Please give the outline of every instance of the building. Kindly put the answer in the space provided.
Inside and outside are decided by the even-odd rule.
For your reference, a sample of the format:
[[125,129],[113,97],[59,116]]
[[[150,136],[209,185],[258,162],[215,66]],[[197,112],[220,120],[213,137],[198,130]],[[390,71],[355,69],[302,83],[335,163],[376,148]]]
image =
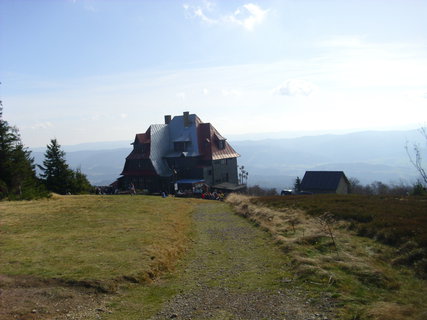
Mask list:
[[350,189],[350,185],[349,181],[345,175],[343,171],[306,171],[306,172],[301,182],[301,192],[320,193],[329,193],[344,194],[348,194]]
[[184,112],[182,116],[172,117],[166,114],[164,124],[152,124],[145,133],[136,134],[131,153],[127,156],[124,168],[119,179],[119,185],[121,189],[125,189],[132,184],[138,189],[146,190],[151,193],[164,192],[174,192],[177,188],[189,188],[193,185],[202,184],[213,188],[217,187],[229,186],[229,189],[239,188],[237,172],[237,158],[239,154],[234,150],[223,136],[209,123],[203,123],[197,115]]

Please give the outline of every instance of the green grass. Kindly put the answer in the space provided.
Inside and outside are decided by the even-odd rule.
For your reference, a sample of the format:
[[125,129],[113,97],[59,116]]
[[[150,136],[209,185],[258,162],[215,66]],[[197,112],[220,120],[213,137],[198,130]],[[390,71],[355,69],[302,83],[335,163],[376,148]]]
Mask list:
[[171,269],[180,255],[187,247],[188,235],[191,230],[191,212],[195,208],[192,200],[143,196],[64,196],[46,200],[14,202],[0,202],[0,269],[3,275],[31,275],[42,278],[56,278],[68,281],[93,281],[110,285],[126,277],[135,281],[146,281],[160,273]]
[[[232,292],[246,292],[260,290],[278,290],[282,288],[282,279],[291,277],[285,266],[289,259],[281,253],[279,249],[274,246],[268,234],[252,229],[245,219],[231,215],[231,226],[229,220],[224,221],[224,212],[230,213],[230,207],[224,203],[203,201],[198,210],[204,211],[204,218],[195,220],[195,232],[192,236],[194,243],[192,248],[182,260],[174,272],[166,274],[159,280],[147,286],[140,286],[136,285],[128,288],[122,296],[118,296],[112,300],[109,307],[114,313],[105,316],[105,320],[114,319],[147,319],[154,315],[162,306],[165,302],[181,292],[197,292],[201,287],[216,288],[226,288]],[[247,228],[251,233],[246,236],[241,234],[232,239],[226,239],[221,236],[223,229],[231,227],[236,228]],[[262,264],[268,264],[269,273],[262,273]]]

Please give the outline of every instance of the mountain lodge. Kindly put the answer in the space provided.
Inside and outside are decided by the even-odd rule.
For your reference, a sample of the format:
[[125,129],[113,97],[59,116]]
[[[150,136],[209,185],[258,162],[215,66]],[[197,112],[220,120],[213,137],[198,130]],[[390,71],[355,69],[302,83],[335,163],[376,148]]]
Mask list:
[[203,123],[197,115],[184,111],[183,115],[172,117],[166,114],[164,124],[152,124],[145,133],[136,134],[133,144],[133,149],[126,159],[124,167],[118,182],[121,189],[127,189],[131,184],[137,189],[142,189],[152,193],[165,192],[172,193],[182,188],[190,188],[202,185],[226,191],[236,190],[245,187],[238,184],[237,159],[240,155],[236,152],[222,135],[209,123]]

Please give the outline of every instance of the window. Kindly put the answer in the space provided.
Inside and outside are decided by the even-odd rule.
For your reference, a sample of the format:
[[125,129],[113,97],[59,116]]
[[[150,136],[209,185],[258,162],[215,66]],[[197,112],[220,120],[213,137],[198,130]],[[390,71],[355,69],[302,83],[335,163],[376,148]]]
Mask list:
[[225,148],[225,140],[218,140],[218,149],[222,150],[223,149]]
[[181,142],[174,142],[174,151],[177,152],[184,152],[188,150],[191,146],[191,141],[187,141],[183,142],[179,141]]

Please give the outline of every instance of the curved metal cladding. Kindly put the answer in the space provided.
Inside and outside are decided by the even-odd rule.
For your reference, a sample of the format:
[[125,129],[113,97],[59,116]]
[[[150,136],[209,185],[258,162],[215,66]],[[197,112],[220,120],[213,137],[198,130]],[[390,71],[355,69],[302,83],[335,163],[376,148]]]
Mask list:
[[169,152],[169,139],[170,141],[168,126],[167,124],[155,124],[150,126],[151,130],[151,136],[150,159],[158,175],[164,177],[168,177],[172,176],[172,171],[169,167],[166,160],[164,158]]
[[187,114],[188,119],[185,122],[185,116],[175,116],[171,121],[168,126],[169,132],[169,153],[166,155],[169,157],[179,157],[182,153],[174,151],[174,144],[177,142],[189,142],[185,151],[187,157],[194,157],[200,155],[199,151],[197,131],[197,125],[201,122],[199,118],[194,114]]

